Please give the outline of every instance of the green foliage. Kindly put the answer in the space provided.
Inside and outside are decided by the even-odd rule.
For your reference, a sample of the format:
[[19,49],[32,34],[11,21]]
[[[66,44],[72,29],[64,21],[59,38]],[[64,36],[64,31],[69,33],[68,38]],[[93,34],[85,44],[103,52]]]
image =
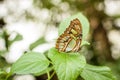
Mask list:
[[[33,74],[37,76],[47,73],[48,75],[48,80],[52,80],[51,79],[53,75],[51,75],[48,73],[52,70],[54,70],[56,73],[59,80],[75,80],[80,76],[85,80],[116,80],[114,76],[112,75],[111,70],[107,67],[94,66],[86,64],[86,62],[85,57],[81,54],[83,53],[73,52],[60,52],[56,49],[55,48],[51,48],[46,56],[44,54],[35,52],[29,52],[25,54],[15,63],[13,65],[11,69],[10,74],[15,74],[13,73],[20,74]],[[85,37],[86,37],[89,31],[89,25],[88,20],[81,14],[83,13],[79,13],[61,22],[59,30],[59,35],[60,33],[61,35],[69,24],[72,19],[77,18],[81,21],[82,25],[82,29],[83,33],[82,43],[81,45],[89,44],[86,40],[85,42]],[[35,47],[42,43],[45,40],[42,38],[40,39],[38,39],[35,43],[31,44],[30,48],[31,50]]]
[[5,80],[5,78],[7,75],[7,73],[1,69],[0,70],[0,80]]
[[8,51],[6,50],[0,50],[0,56],[1,56]]
[[4,58],[3,59],[2,54],[0,54],[0,68],[5,68],[3,67],[8,66],[8,64]]
[[86,65],[84,69],[81,74],[82,77],[86,80],[116,80],[115,76],[112,75],[110,68],[106,67],[107,66],[102,67],[100,66]]
[[41,54],[36,52],[29,52],[25,54],[14,64],[13,65],[11,69],[11,73],[14,74],[12,73],[21,74],[30,74],[30,73],[34,74],[42,72],[46,69],[47,69],[48,65],[49,65],[49,61],[47,59],[44,55],[45,54]]
[[36,41],[30,45],[30,50],[34,49],[36,47],[41,44],[46,42],[43,36],[42,38],[40,38]]
[[4,71],[0,69],[0,75],[5,74],[5,71]]
[[[14,32],[13,31],[10,35],[6,30],[3,30],[0,35],[0,38],[3,38],[5,41],[5,46],[7,50],[0,51],[1,54],[6,52],[10,49],[9,48],[14,42],[19,41],[23,39],[22,35],[18,34],[20,33]],[[17,35],[13,38],[15,39],[9,40],[10,36],[14,33]]]
[[58,75],[59,80],[76,80],[76,79],[79,75],[83,69],[86,63],[85,57],[82,55],[78,53],[71,53],[57,52],[59,51],[54,48],[50,49],[50,50],[48,54],[48,57],[52,60],[53,66],[55,70],[57,75]]
[[12,43],[16,42],[14,41],[19,41],[23,39],[22,35],[21,35],[18,33],[16,33],[16,35],[14,39],[8,41],[9,46],[13,44]]
[[0,38],[3,38],[3,31],[1,31],[0,34]]

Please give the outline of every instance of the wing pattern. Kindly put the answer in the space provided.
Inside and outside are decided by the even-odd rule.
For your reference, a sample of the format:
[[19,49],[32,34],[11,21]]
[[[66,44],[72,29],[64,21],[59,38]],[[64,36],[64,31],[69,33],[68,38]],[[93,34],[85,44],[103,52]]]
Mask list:
[[57,47],[58,51],[63,52],[67,52],[67,50],[66,50],[69,44],[72,40],[75,40],[75,43],[74,47],[69,51],[76,52],[80,50],[80,46],[82,39],[82,27],[80,22],[79,19],[75,18],[77,19],[72,20],[70,23],[69,27],[67,28],[66,29],[63,34],[61,34],[57,40],[56,45],[56,49]]

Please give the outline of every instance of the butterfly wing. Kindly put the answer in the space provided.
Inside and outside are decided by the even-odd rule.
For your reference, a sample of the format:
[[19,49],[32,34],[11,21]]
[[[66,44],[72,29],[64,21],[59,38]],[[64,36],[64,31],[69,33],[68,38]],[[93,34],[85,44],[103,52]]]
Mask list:
[[75,45],[71,51],[73,51],[74,52],[79,50],[80,48],[80,46],[82,38],[82,29],[80,21],[76,18],[77,19],[72,20],[68,28],[67,27],[63,34],[61,34],[59,38],[57,40],[56,44],[56,48],[61,52],[66,52],[66,49],[71,41],[74,40],[76,41],[76,44]]

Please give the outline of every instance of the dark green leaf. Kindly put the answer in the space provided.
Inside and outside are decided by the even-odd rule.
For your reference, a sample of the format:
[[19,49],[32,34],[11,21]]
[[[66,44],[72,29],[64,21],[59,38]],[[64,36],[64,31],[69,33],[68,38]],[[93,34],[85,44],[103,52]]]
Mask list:
[[25,54],[15,63],[14,63],[11,69],[11,73],[14,74],[12,73],[23,74],[28,74],[32,73],[33,74],[42,72],[47,69],[49,65],[49,61],[48,60],[44,55],[44,54],[39,53],[35,52],[29,52]]
[[84,70],[83,70],[81,74],[82,78],[84,78],[86,80],[116,80],[114,76],[112,75],[111,70],[107,67],[94,66],[90,65],[86,65]]
[[50,49],[50,50],[48,54],[48,57],[52,60],[53,66],[56,72],[59,79],[60,80],[76,80],[76,79],[79,75],[80,73],[83,69],[86,63],[85,58],[85,57],[78,53],[67,53],[61,52],[61,53],[57,50],[54,48]]

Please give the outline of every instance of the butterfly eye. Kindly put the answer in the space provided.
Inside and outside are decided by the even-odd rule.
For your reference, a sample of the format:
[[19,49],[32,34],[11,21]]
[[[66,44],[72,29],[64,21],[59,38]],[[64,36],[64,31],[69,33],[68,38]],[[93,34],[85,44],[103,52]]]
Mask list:
[[56,45],[56,49],[58,49],[58,51],[63,52],[68,52],[67,49],[69,48],[70,44],[73,40],[75,41],[74,45],[72,49],[69,49],[69,51],[71,51],[75,52],[80,50],[80,46],[82,38],[82,29],[81,24],[79,20],[80,19],[75,18],[77,19],[72,20],[68,28],[67,27],[63,34],[62,33],[58,39],[57,38]]

